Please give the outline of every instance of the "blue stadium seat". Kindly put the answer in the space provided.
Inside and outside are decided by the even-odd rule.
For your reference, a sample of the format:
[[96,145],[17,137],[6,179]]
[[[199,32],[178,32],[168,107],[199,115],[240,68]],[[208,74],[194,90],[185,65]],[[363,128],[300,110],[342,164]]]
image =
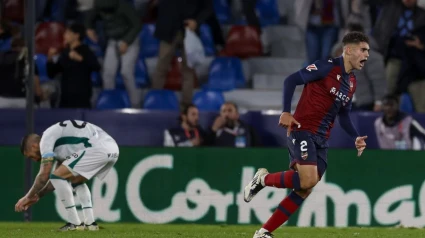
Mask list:
[[218,20],[221,24],[230,23],[231,17],[231,12],[230,8],[228,4],[228,0],[214,0],[214,8],[216,16]]
[[96,107],[98,109],[118,109],[127,108],[131,107],[131,105],[128,94],[125,90],[115,89],[111,90],[103,90],[100,94],[97,100]]
[[280,20],[280,16],[278,8],[278,4],[276,0],[257,0],[256,7],[256,11],[257,11],[261,26],[275,25],[279,24]]
[[96,56],[96,57],[101,58],[104,56],[104,52],[102,48],[99,44],[92,41],[87,37],[86,37],[83,42],[93,51]]
[[[147,69],[147,67],[143,58],[141,58],[136,62],[135,69],[135,73],[136,87],[141,88],[149,86],[149,79]],[[122,77],[120,73],[120,68],[117,72],[116,79],[116,87],[121,89],[125,89],[125,85],[124,85]]]
[[9,38],[5,39],[0,39],[0,51],[6,52],[7,51],[11,50],[11,44],[12,38]]
[[179,103],[178,99],[173,91],[167,90],[150,90],[146,95],[144,99],[143,107],[144,109],[155,110],[167,110],[178,111],[179,109]]
[[210,66],[209,73],[209,78],[207,83],[202,87],[205,89],[227,91],[232,90],[236,88],[241,88],[245,87],[245,78],[243,73],[242,64],[239,58],[233,57],[218,57],[214,59]]
[[203,90],[198,92],[193,96],[193,103],[197,106],[200,111],[219,111],[221,107],[222,104],[224,104],[225,100],[222,92],[218,91]]
[[159,40],[154,37],[155,28],[155,24],[144,24],[142,30],[140,34],[140,57],[146,57],[144,58],[150,57],[154,57],[158,55],[159,47]]
[[148,70],[144,59],[138,59],[137,63],[136,61],[135,74],[135,78],[137,87],[145,87],[149,86],[149,81]]
[[102,78],[99,72],[92,72],[91,75],[92,85],[95,87],[101,87],[102,85]]
[[200,38],[204,47],[205,53],[207,56],[211,56],[215,55],[215,46],[214,41],[210,27],[206,24],[202,24],[200,27]]
[[416,110],[414,110],[414,105],[412,100],[409,94],[407,93],[403,93],[400,98],[400,104],[399,106],[401,111],[405,112],[406,113],[412,113]]
[[49,80],[52,79],[48,77],[47,70],[47,56],[43,54],[36,54],[34,58],[36,66],[38,71],[38,75],[41,83]]

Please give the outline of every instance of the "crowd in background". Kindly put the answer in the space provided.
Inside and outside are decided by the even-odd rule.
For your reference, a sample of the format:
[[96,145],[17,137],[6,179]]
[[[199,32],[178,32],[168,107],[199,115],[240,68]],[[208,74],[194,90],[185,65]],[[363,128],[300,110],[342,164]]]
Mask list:
[[[35,65],[35,103],[41,107],[64,108],[96,108],[93,90],[99,85],[94,85],[94,74],[101,79],[101,89],[106,90],[114,89],[119,74],[130,101],[130,108],[143,108],[143,99],[135,72],[140,59],[141,31],[145,24],[155,24],[153,35],[159,42],[157,58],[148,89],[161,90],[167,83],[171,67],[177,62],[181,74],[180,127],[164,131],[164,146],[194,146],[207,145],[245,147],[261,145],[253,129],[239,120],[237,103],[226,102],[220,106],[219,116],[207,131],[197,125],[198,108],[193,103],[194,89],[202,87],[196,67],[190,65],[186,56],[185,37],[188,30],[200,35],[200,25],[207,25],[211,32],[213,44],[213,57],[234,55],[225,31],[227,26],[241,23],[250,27],[250,33],[257,35],[262,44],[261,52],[246,57],[269,57],[271,49],[267,48],[267,37],[257,7],[262,0],[43,0],[36,0],[36,23],[54,22],[64,26],[63,41],[60,45],[44,42],[46,59],[43,66]],[[425,130],[407,114],[399,110],[401,100],[411,99],[414,113],[425,113],[425,13],[421,0],[294,0],[292,4],[280,6],[293,13],[294,23],[303,34],[306,52],[305,65],[320,59],[340,56],[342,52],[341,38],[349,31],[362,31],[370,36],[370,57],[363,70],[355,73],[358,81],[353,110],[383,112],[383,117],[375,122],[376,132],[380,137],[381,148],[412,148],[415,139],[424,140]],[[22,55],[25,44],[23,22],[23,0],[1,0],[0,46],[0,108],[25,108],[25,61]],[[224,25],[217,11],[218,2],[223,1],[231,8],[231,19]],[[39,77],[44,72],[51,80],[46,81]],[[281,18],[276,24],[284,25],[289,23]],[[281,5],[289,1],[277,1]]]

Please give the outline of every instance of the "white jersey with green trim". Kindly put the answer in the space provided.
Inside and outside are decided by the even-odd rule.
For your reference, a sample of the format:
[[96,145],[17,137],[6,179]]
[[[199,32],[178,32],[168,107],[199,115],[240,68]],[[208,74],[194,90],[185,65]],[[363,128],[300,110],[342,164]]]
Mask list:
[[67,120],[55,124],[51,126],[43,132],[40,143],[40,152],[43,158],[48,158],[53,157],[60,162],[70,158],[73,154],[87,148],[95,146],[98,142],[107,140],[114,141],[114,139],[98,126],[87,122],[76,120]]

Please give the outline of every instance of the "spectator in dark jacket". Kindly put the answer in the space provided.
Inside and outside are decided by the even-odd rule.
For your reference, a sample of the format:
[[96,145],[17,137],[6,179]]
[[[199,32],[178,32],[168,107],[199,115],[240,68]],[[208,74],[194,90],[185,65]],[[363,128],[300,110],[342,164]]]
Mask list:
[[[18,38],[14,38],[11,43],[11,49],[5,52],[0,52],[0,70],[1,74],[0,81],[0,108],[26,108],[26,89],[24,81],[25,79],[25,59],[22,55],[22,50],[25,45],[23,39]],[[44,97],[40,85],[37,69],[35,66],[34,70],[35,72],[34,85],[35,103],[39,103]]]
[[91,108],[92,85],[91,76],[92,72],[100,70],[100,66],[95,55],[88,46],[82,43],[85,36],[85,26],[77,24],[72,24],[66,29],[64,36],[65,49],[61,53],[58,58],[55,57],[58,53],[57,49],[53,48],[49,49],[48,58],[47,69],[49,77],[54,78],[58,73],[62,73],[60,84],[61,91],[60,102],[60,108]]
[[160,46],[158,59],[152,83],[152,87],[156,89],[160,89],[164,87],[165,82],[169,67],[175,54],[176,49],[181,49],[183,82],[182,87],[182,100],[183,104],[190,104],[192,100],[192,96],[194,81],[193,71],[187,66],[187,64],[183,42],[185,35],[185,28],[195,31],[213,13],[213,0],[205,0],[201,1],[197,0],[158,0],[158,15],[156,25],[155,37],[160,40]]
[[210,129],[209,138],[207,139],[208,143],[214,146],[225,147],[234,147],[239,148],[260,146],[259,139],[254,129],[249,125],[240,120],[239,115],[238,108],[236,104],[231,102],[227,102],[222,105],[220,112],[220,115],[216,118],[211,128]]
[[196,106],[191,104],[185,106],[180,115],[179,119],[181,123],[180,123],[179,127],[168,129],[164,132],[164,146],[169,147],[197,147],[203,145],[205,142],[205,134],[204,130],[200,127],[198,123],[199,119],[199,112]]
[[104,60],[103,75],[103,89],[114,89],[115,83],[116,74],[121,60],[121,74],[126,88],[130,97],[132,107],[139,108],[141,99],[136,87],[135,80],[135,69],[136,63],[139,53],[139,39],[138,35],[141,29],[141,21],[134,7],[128,1],[120,0],[95,0],[93,9],[89,10],[86,15],[87,36],[94,42],[98,41],[97,36],[94,30],[94,20],[98,17],[103,21],[105,28],[105,33],[108,40],[106,52]]

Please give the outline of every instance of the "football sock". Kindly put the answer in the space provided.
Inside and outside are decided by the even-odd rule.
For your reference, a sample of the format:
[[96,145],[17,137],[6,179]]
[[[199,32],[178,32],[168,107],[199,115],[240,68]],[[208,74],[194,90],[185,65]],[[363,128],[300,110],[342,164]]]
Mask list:
[[92,224],[95,221],[94,218],[93,210],[92,205],[91,193],[88,187],[85,183],[81,183],[83,184],[72,184],[75,190],[77,196],[80,201],[81,206],[82,206],[84,218],[84,223],[88,225]]
[[262,228],[270,232],[272,232],[275,230],[285,222],[286,222],[293,213],[300,207],[304,200],[303,198],[293,191],[279,204],[279,205],[275,211],[269,219],[263,226]]
[[56,191],[57,195],[65,206],[68,216],[68,222],[69,222],[75,225],[80,225],[81,221],[78,215],[75,205],[74,197],[73,195],[72,188],[68,182],[68,181],[61,178],[52,174],[50,177],[50,180]]
[[292,170],[281,172],[269,174],[265,176],[264,177],[264,183],[262,180],[262,185],[266,186],[270,186],[280,188],[292,188],[297,191],[300,190],[300,180],[298,172]]

